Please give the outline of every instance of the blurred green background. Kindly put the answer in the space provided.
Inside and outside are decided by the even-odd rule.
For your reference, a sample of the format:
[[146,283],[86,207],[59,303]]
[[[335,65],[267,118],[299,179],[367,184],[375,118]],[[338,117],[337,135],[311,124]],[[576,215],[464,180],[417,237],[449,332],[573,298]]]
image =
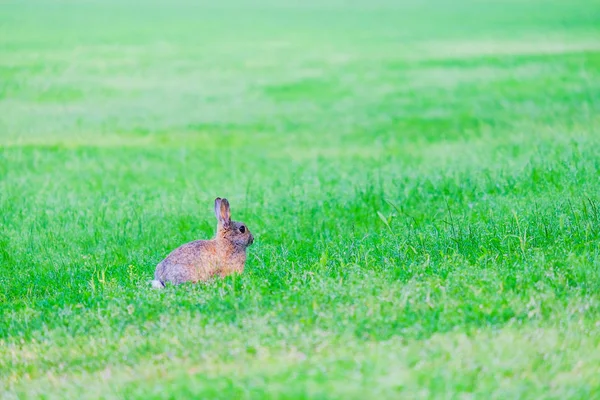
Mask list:
[[[600,257],[600,131],[600,4],[597,0],[407,1],[235,1],[220,2],[12,1],[0,3],[0,389],[3,398],[469,398],[600,398]],[[149,288],[156,264],[179,244],[214,235],[213,199],[218,196],[229,198],[234,219],[245,221],[255,236],[243,276],[158,291]]]

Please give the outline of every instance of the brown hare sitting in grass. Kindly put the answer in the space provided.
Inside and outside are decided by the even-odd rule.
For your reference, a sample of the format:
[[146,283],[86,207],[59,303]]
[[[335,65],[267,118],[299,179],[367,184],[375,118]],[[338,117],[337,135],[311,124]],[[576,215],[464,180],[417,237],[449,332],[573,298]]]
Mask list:
[[190,281],[192,282],[205,281],[216,275],[223,277],[235,272],[239,273],[243,272],[246,259],[246,250],[253,242],[254,238],[244,223],[232,221],[230,217],[230,207],[227,199],[215,198],[215,214],[218,221],[216,237],[210,240],[197,240],[183,245],[174,250],[162,261],[157,265],[152,286],[156,288],[164,288],[166,283],[179,284]]

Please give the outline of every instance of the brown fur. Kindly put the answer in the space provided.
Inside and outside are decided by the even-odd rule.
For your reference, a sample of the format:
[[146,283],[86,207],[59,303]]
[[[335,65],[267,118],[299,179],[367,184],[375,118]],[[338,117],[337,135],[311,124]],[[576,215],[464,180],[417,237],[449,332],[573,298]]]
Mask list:
[[178,284],[190,281],[194,282],[205,281],[217,275],[223,277],[232,273],[243,273],[246,257],[246,248],[252,244],[254,239],[251,233],[243,223],[231,221],[229,205],[227,199],[216,198],[215,203],[215,214],[218,221],[217,232],[214,239],[208,240],[199,240],[184,244],[173,251],[162,261],[157,265],[155,273],[155,282],[159,282],[163,287],[166,282]]

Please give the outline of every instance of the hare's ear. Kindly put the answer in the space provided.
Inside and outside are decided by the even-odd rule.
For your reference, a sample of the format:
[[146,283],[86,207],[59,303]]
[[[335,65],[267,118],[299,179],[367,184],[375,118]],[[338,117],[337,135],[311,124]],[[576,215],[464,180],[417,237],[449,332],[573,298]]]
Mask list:
[[219,221],[223,226],[223,227],[228,228],[231,222],[231,218],[230,209],[229,203],[227,199],[223,198],[220,202],[220,213],[218,217]]
[[219,197],[218,196],[215,200],[214,209],[215,215],[218,220],[220,219],[220,212],[222,199]]

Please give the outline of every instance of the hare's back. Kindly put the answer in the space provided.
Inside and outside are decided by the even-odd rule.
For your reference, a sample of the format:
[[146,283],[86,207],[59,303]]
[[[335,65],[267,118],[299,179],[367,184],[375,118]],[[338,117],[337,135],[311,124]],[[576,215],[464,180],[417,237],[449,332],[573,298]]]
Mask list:
[[167,282],[180,283],[187,281],[196,281],[200,278],[198,273],[207,269],[205,264],[210,264],[215,252],[214,247],[211,241],[200,240],[187,243],[175,249],[163,260],[157,265],[155,273],[155,279],[163,283]]
[[194,241],[184,244],[172,251],[161,263],[170,264],[176,264],[191,265],[197,263],[206,257],[210,257],[214,252],[212,248],[213,247],[211,241],[201,240]]

